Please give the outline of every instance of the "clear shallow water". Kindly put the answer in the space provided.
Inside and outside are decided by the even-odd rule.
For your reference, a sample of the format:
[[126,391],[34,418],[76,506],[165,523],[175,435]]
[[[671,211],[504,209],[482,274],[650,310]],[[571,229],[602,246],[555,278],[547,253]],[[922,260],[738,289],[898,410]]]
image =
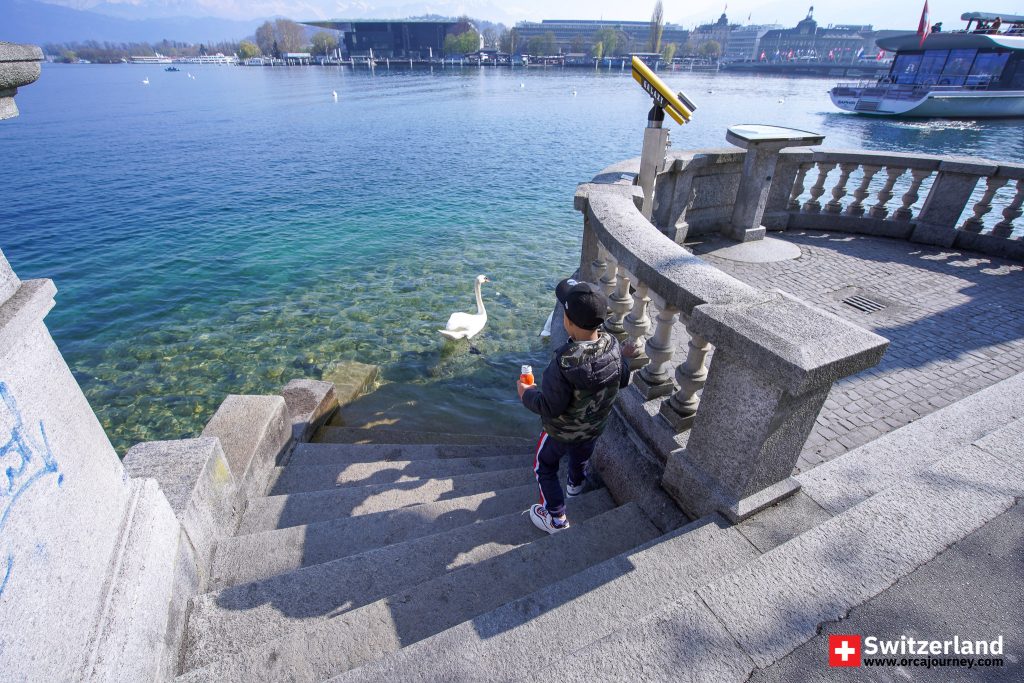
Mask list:
[[[116,446],[122,452],[135,441],[196,435],[227,393],[270,393],[294,377],[320,377],[341,360],[380,363],[384,385],[357,410],[361,419],[397,422],[401,426],[522,434],[535,422],[517,403],[513,386],[520,362],[543,366],[547,348],[536,336],[551,307],[553,284],[576,268],[582,224],[572,207],[573,188],[609,164],[638,154],[649,101],[625,72],[501,69],[389,70],[196,68],[196,79],[148,66],[46,66],[40,80],[17,95],[22,117],[0,124],[0,246],[21,278],[53,277],[60,291],[47,323]],[[834,111],[825,93],[832,81],[675,73],[666,77],[700,105],[694,124],[672,130],[673,148],[723,147],[726,126],[743,122],[769,123],[825,132],[827,146],[975,155],[1004,160],[1024,158],[1024,136],[1020,122],[898,122],[855,117]],[[437,332],[454,310],[473,310],[472,278],[480,272],[496,281],[484,289],[490,322],[473,345],[443,345]]]

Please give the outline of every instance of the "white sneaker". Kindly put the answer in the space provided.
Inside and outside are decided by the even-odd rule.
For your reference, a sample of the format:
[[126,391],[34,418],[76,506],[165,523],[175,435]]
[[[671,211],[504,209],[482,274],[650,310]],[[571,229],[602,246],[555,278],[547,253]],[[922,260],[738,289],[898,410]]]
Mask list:
[[541,504],[534,504],[529,511],[531,520],[536,527],[549,534],[552,534],[570,528],[569,522],[566,520],[564,524],[556,527],[549,512]]
[[566,486],[566,491],[567,497],[576,497],[582,493],[586,485],[586,481],[578,485],[573,485],[567,479]]

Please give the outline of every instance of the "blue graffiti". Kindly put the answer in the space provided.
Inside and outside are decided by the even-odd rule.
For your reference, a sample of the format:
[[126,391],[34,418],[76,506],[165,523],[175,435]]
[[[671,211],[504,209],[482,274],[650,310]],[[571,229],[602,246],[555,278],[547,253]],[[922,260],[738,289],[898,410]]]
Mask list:
[[[6,442],[0,443],[0,462],[9,459],[15,462],[3,469],[3,475],[0,479],[0,533],[2,533],[13,509],[21,496],[37,482],[47,475],[57,474],[57,487],[62,486],[63,478],[51,447],[42,420],[38,424],[38,438],[26,427],[24,419],[6,383],[0,382],[0,426],[9,428],[10,435]],[[13,553],[8,551],[0,587],[1,596],[11,576],[14,560]]]

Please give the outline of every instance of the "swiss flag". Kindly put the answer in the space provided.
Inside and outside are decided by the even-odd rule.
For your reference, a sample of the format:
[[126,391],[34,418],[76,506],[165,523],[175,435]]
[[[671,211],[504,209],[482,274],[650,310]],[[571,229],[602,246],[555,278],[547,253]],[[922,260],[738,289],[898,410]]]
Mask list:
[[931,26],[928,15],[928,2],[926,0],[923,9],[917,33],[921,36],[920,43],[922,47],[926,39],[931,32]]
[[829,635],[829,666],[834,667],[861,667],[861,635]]

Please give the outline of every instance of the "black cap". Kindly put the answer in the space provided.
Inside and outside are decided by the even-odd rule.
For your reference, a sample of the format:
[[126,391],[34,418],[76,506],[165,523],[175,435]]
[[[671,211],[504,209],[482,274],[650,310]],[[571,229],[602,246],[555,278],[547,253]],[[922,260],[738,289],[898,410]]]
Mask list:
[[581,328],[589,330],[597,329],[604,323],[608,307],[608,300],[600,288],[591,283],[578,281],[571,279],[565,279],[556,286],[556,297],[563,306],[570,321]]

